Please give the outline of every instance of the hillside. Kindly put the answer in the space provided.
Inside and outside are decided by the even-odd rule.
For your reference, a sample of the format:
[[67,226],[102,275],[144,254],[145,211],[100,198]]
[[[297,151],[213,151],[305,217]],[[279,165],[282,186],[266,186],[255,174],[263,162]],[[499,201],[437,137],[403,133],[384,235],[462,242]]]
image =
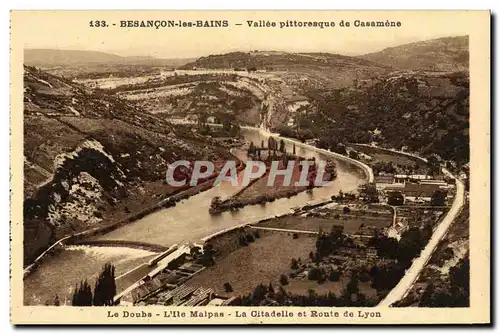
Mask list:
[[405,147],[410,151],[419,153],[424,156],[435,154],[446,160],[454,161],[459,166],[466,164],[469,160],[469,77],[467,72],[445,73],[409,73],[402,71],[371,80],[359,81],[356,86],[335,90],[316,90],[308,93],[311,105],[306,112],[295,115],[294,126],[277,128],[282,134],[303,139],[317,138],[319,146],[337,151],[339,143],[372,143],[398,149]]
[[174,67],[181,66],[192,59],[162,59],[144,56],[138,56],[124,57],[117,55],[108,53],[93,51],[71,50],[43,49],[25,49],[24,54],[24,63],[27,65],[41,67],[64,66],[91,64],[106,64],[135,65],[164,66],[169,66]]
[[24,81],[24,177],[25,261],[30,261],[53,241],[64,236],[122,218],[178,190],[163,183],[168,164],[180,158],[189,160],[206,159],[213,161],[230,157],[228,150],[208,138],[192,132],[179,125],[173,126],[159,117],[146,112],[130,103],[109,95],[90,91],[84,87],[67,80],[30,67],[25,67]]
[[183,69],[205,68],[206,69],[217,69],[240,68],[245,69],[254,67],[258,70],[296,70],[305,68],[309,69],[325,67],[338,67],[342,66],[351,67],[371,67],[381,69],[386,67],[363,59],[335,54],[323,53],[291,53],[275,51],[256,51],[254,52],[235,52],[219,55],[211,55],[206,57],[202,57],[195,61],[184,65]]
[[403,69],[412,69],[442,71],[446,71],[450,72],[457,71],[468,71],[469,65],[468,36],[461,36],[457,37],[450,37],[435,39],[413,43],[387,48],[379,52],[367,54],[359,57],[359,58],[375,62],[396,68]]

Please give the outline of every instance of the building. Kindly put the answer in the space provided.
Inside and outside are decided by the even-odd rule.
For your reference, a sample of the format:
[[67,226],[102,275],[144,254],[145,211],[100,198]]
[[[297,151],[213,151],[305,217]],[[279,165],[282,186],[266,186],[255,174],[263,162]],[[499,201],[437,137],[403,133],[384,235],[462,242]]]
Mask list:
[[376,187],[379,189],[384,189],[394,184],[395,183],[395,179],[393,174],[385,174],[381,175],[376,175],[374,178],[374,182],[376,183]]
[[430,184],[410,183],[406,183],[404,188],[403,193],[405,197],[405,203],[408,203],[409,201],[419,203],[430,203],[433,195],[436,191],[447,191],[438,184]]

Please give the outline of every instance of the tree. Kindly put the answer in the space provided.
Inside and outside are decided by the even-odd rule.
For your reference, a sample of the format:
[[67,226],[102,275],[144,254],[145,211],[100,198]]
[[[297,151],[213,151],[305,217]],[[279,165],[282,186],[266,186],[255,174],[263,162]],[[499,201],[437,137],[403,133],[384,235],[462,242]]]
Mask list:
[[229,285],[231,284],[227,282],[225,283],[224,284],[224,289],[226,293],[230,293],[233,292],[233,289],[231,285]]
[[339,281],[340,277],[340,275],[339,271],[335,270],[331,270],[329,277],[329,280],[333,282]]
[[54,306],[60,306],[60,303],[59,296],[56,294],[54,298],[54,303],[53,301]]
[[298,261],[294,258],[292,258],[291,263],[291,269],[295,270],[298,269]]
[[280,277],[280,284],[283,285],[287,285],[289,283],[288,279],[286,275],[282,274]]
[[91,288],[86,279],[85,281],[81,281],[79,285],[75,286],[75,289],[73,293],[72,300],[72,305],[75,306],[92,306],[92,293]]
[[436,190],[433,194],[431,198],[431,205],[434,206],[444,206],[446,203],[446,192],[442,190]]
[[254,143],[252,142],[250,142],[249,147],[247,151],[247,154],[250,155],[254,155],[256,153],[256,149]]
[[106,263],[103,267],[101,272],[98,277],[95,285],[94,292],[93,305],[98,306],[110,306],[114,303],[113,299],[116,294],[115,271],[115,267],[110,263]]
[[358,276],[357,274],[353,274],[350,280],[346,286],[346,289],[349,294],[358,293],[359,291],[359,281]]
[[285,153],[286,151],[285,147],[285,143],[283,139],[280,140],[280,145],[279,150],[280,152]]
[[348,154],[349,158],[357,160],[359,159],[359,154],[358,152],[354,150],[350,150]]
[[376,203],[379,201],[378,192],[375,183],[366,183],[360,187],[360,196],[362,199],[371,203]]
[[345,155],[347,154],[346,148],[344,144],[340,143],[336,144],[333,151],[340,154]]
[[198,246],[193,246],[192,248],[191,246],[190,253],[191,257],[193,257],[195,259],[199,256],[201,252],[201,248]]
[[404,203],[404,198],[401,192],[395,191],[390,191],[392,192],[388,192],[387,196],[389,205],[397,206],[405,204]]
[[255,306],[257,304],[265,298],[267,291],[268,293],[268,288],[266,288],[263,284],[259,284],[254,290],[251,296],[251,299]]

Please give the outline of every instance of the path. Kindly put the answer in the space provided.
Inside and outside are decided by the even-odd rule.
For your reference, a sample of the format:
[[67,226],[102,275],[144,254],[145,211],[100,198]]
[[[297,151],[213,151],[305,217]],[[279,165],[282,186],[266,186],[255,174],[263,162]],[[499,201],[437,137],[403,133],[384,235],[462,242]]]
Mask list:
[[464,204],[464,184],[454,176],[447,170],[443,168],[442,170],[444,174],[454,178],[456,183],[456,194],[450,209],[446,215],[436,228],[431,238],[426,246],[422,251],[419,257],[413,260],[411,267],[406,271],[405,275],[399,282],[378,305],[381,307],[389,307],[394,303],[404,298],[418,278],[422,270],[428,262],[439,243],[445,235],[447,231],[460,212]]

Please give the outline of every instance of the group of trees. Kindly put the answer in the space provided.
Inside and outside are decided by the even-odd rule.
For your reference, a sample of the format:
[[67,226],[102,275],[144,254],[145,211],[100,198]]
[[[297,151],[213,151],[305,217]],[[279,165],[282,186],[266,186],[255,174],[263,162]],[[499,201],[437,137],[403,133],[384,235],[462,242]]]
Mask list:
[[412,260],[419,255],[424,246],[426,245],[432,234],[432,225],[427,225],[422,228],[412,227],[403,233],[400,240],[382,235],[376,233],[370,241],[369,246],[375,247],[380,258],[396,260],[393,262],[389,262],[382,264],[376,264],[371,267],[368,272],[372,283],[371,286],[379,291],[388,291],[394,287],[404,275],[406,269],[410,267]]
[[363,200],[368,202],[371,203],[378,203],[379,201],[379,193],[376,187],[376,183],[365,183],[359,187],[359,195]]
[[72,306],[110,306],[114,304],[113,299],[116,294],[115,271],[115,267],[110,263],[106,263],[103,267],[96,281],[93,294],[90,285],[87,280],[81,281],[75,288],[72,298]]
[[343,225],[334,225],[331,230],[329,234],[320,233],[316,242],[316,252],[314,258],[314,262],[319,263],[325,257],[333,253],[338,249],[344,244],[345,237],[343,233]]
[[424,292],[420,301],[419,306],[424,307],[469,307],[470,285],[470,273],[469,256],[467,255],[455,266],[450,269],[448,279],[440,286],[430,282]]
[[376,233],[370,241],[369,245],[375,247],[377,251],[377,255],[380,257],[390,259],[396,259],[398,263],[405,266],[406,269],[414,258],[419,255],[423,247],[425,246],[432,235],[433,230],[431,224],[426,224],[423,228],[416,227],[412,227],[402,233],[400,240],[382,235]]
[[274,306],[278,305],[283,306],[330,306],[334,307],[351,306],[361,306],[370,307],[376,305],[376,301],[367,298],[364,294],[360,292],[356,281],[351,281],[354,283],[348,283],[342,294],[338,297],[334,292],[329,292],[325,294],[317,294],[313,289],[309,289],[307,294],[303,295],[287,292],[283,286],[275,289],[272,284],[266,285],[260,284],[255,287],[253,292],[247,295],[240,296],[239,301],[239,306]]
[[[342,142],[369,143],[375,141],[396,148],[407,146],[410,150],[424,155],[437,154],[447,160],[454,160],[459,166],[469,161],[469,122],[468,75],[463,72],[460,82],[452,80],[446,75],[428,80],[424,77],[418,79],[421,84],[427,85],[429,89],[435,89],[437,93],[423,98],[419,92],[419,88],[415,89],[416,77],[403,76],[395,80],[391,78],[378,78],[373,85],[356,89],[346,88],[313,91],[306,93],[311,103],[307,113],[296,117],[298,130],[311,132],[314,139],[318,137],[321,147],[333,149],[334,151],[339,138]],[[448,93],[439,96],[444,90]],[[378,129],[377,134],[372,131]]]

